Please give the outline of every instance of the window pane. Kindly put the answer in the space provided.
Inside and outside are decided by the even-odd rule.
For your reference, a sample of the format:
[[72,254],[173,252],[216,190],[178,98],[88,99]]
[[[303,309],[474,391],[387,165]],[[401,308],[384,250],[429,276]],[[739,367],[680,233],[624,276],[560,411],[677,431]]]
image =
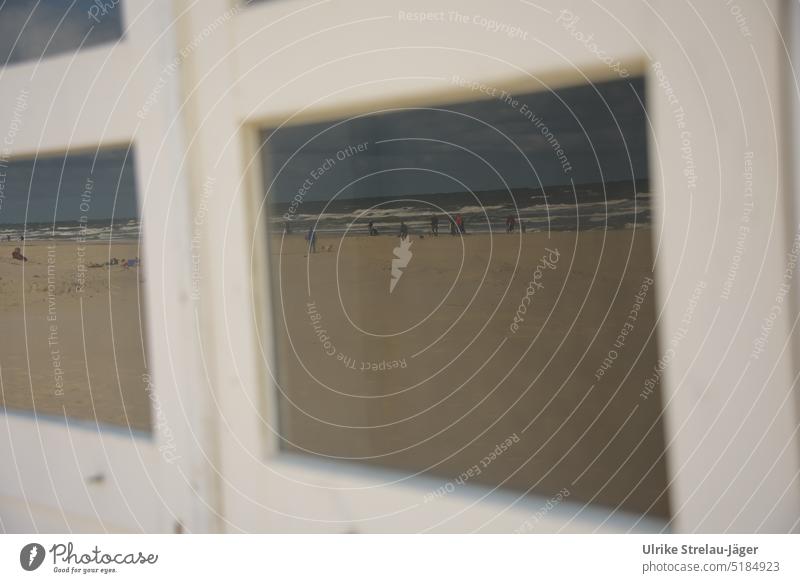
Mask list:
[[40,415],[66,416],[146,430],[150,430],[149,383],[146,366],[144,315],[140,268],[139,224],[132,150],[118,149],[95,153],[12,161],[2,166],[0,180],[0,292],[2,296],[2,333],[0,337],[0,357],[4,406],[11,410],[34,411]]
[[290,126],[263,132],[272,291],[277,349],[270,364],[278,381],[280,429],[283,449],[329,458],[368,463],[440,477],[442,487],[429,496],[445,495],[467,482],[553,495],[566,490],[572,498],[662,516],[669,515],[659,388],[651,381],[658,362],[643,79],[635,79],[511,97],[489,87],[476,88],[474,101],[445,106],[397,109],[312,125]]
[[122,9],[121,0],[71,0],[67,1],[45,0],[34,2],[27,0],[7,0],[0,5],[0,63],[14,63],[22,61],[35,60],[50,56],[117,40],[122,36]]

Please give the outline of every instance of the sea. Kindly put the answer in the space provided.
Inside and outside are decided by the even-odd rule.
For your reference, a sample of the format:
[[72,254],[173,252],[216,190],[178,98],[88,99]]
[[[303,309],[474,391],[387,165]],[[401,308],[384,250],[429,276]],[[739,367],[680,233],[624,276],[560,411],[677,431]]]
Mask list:
[[440,234],[449,233],[449,220],[461,214],[467,233],[505,232],[507,216],[514,216],[518,224],[523,221],[527,232],[626,229],[646,227],[652,222],[648,181],[626,182],[622,183],[588,184],[573,187],[568,185],[538,189],[521,189],[459,193],[443,193],[394,197],[363,197],[329,201],[302,201],[291,203],[273,203],[269,205],[269,222],[273,232],[282,232],[287,223],[292,231],[306,231],[313,225],[319,233],[347,233],[353,235],[367,234],[370,220],[380,234],[396,234],[401,220],[406,223],[411,233],[429,233],[432,215],[438,216]]
[[0,242],[6,241],[8,236],[13,241],[18,241],[22,235],[29,241],[46,240],[60,240],[109,241],[138,240],[140,232],[140,221],[136,219],[125,218],[121,219],[111,219],[89,220],[82,222],[78,220],[50,222],[32,222],[20,224],[0,224]]

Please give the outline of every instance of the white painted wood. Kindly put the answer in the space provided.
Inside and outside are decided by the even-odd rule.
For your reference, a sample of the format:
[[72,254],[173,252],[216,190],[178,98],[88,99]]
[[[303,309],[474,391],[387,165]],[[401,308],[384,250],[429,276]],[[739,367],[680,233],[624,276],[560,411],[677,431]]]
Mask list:
[[[503,507],[450,500],[438,507],[415,508],[420,496],[414,485],[371,487],[392,473],[325,466],[304,459],[287,464],[258,430],[258,415],[272,419],[264,408],[264,378],[253,343],[254,309],[247,281],[260,288],[268,274],[251,272],[247,197],[258,195],[241,175],[251,160],[242,158],[249,131],[261,126],[330,118],[402,101],[429,104],[464,97],[449,81],[453,74],[505,86],[548,87],[610,77],[604,65],[556,21],[564,8],[581,17],[581,30],[632,72],[646,72],[653,132],[651,152],[655,194],[662,346],[668,347],[679,326],[698,280],[709,287],[664,381],[673,505],[678,513],[669,527],[680,531],[783,531],[793,528],[798,517],[796,410],[790,406],[794,366],[789,358],[751,363],[746,381],[733,392],[761,322],[773,301],[788,246],[780,219],[786,186],[776,180],[782,124],[772,99],[781,92],[778,45],[779,1],[746,8],[753,39],[743,39],[725,3],[540,2],[527,3],[444,2],[436,5],[470,14],[479,13],[529,29],[531,42],[524,43],[457,24],[446,26],[399,22],[397,5],[387,2],[350,2],[346,11],[339,3],[295,1],[257,4],[236,17],[233,30],[203,45],[197,55],[209,76],[197,73],[200,142],[222,144],[204,157],[204,166],[219,168],[215,184],[229,199],[216,201],[205,240],[214,246],[212,273],[204,292],[204,312],[209,316],[216,363],[217,395],[223,416],[222,449],[224,504],[229,530],[412,531],[438,527],[435,516],[453,516],[453,504],[463,512],[440,527],[445,530],[510,529],[531,509],[514,508],[484,526],[479,517]],[[713,319],[740,213],[727,201],[730,192],[740,188],[740,161],[746,148],[757,151],[760,168],[754,179],[762,210],[753,221],[753,251],[740,272],[740,284],[747,291],[725,302],[723,318]],[[671,105],[654,79],[653,61],[661,63],[689,114],[698,178],[696,194],[687,195],[684,166]],[[568,528],[626,530],[629,519],[616,515],[606,522],[601,509],[587,523],[571,524]],[[195,12],[196,28],[225,10],[225,2],[208,2]],[[784,313],[772,334],[775,356],[788,338],[789,313]],[[551,513],[548,529],[565,527],[572,508]],[[719,53],[738,64],[734,89]],[[746,132],[740,124],[739,101],[747,106]],[[764,75],[753,79],[756,58]],[[481,499],[477,490],[468,499]]]
[[[773,302],[793,233],[786,220],[790,190],[777,163],[786,161],[787,117],[778,100],[785,90],[779,31],[784,17],[779,0],[742,6],[752,37],[744,37],[725,2],[538,1],[493,3],[449,0],[436,5],[468,14],[479,13],[528,30],[529,40],[507,38],[467,24],[440,26],[399,21],[397,5],[387,0],[342,2],[279,0],[243,7],[230,0],[155,2],[125,0],[127,33],[124,42],[0,71],[0,128],[8,124],[10,104],[25,85],[33,97],[14,155],[135,142],[144,229],[151,359],[157,395],[176,441],[180,464],[166,464],[157,449],[165,445],[163,430],[151,440],[10,415],[0,419],[0,464],[15,471],[0,474],[0,515],[5,530],[172,530],[177,520],[191,531],[513,531],[545,502],[533,496],[517,502],[512,494],[468,487],[435,503],[422,503],[431,481],[398,479],[397,473],[278,454],[274,436],[263,429],[262,419],[276,422],[269,376],[260,360],[258,336],[270,351],[264,262],[253,239],[256,201],[262,187],[256,152],[256,130],[268,124],[326,119],[399,102],[432,104],[470,97],[449,81],[454,74],[503,86],[535,89],[609,78],[614,75],[556,21],[562,8],[581,16],[581,29],[632,72],[646,73],[652,132],[650,153],[655,200],[662,348],[677,335],[698,280],[708,285],[664,379],[671,499],[677,516],[667,527],[679,531],[785,531],[796,528],[800,512],[797,397],[793,382],[798,369],[788,341],[797,309],[782,311],[770,335],[768,354],[756,361],[748,355]],[[540,530],[594,531],[660,530],[665,525],[601,508],[587,508],[573,520],[577,507],[566,502],[548,514]],[[758,205],[734,294],[726,301],[718,299],[741,218],[742,167],[745,151],[753,151]],[[674,108],[651,65],[659,62],[688,118],[698,186],[689,194]],[[143,121],[136,116],[168,63],[184,49],[183,64]],[[94,492],[84,480],[99,468],[112,469],[119,484],[105,483]],[[199,288],[193,298],[191,267],[198,261]]]
[[[14,101],[22,90],[28,91],[28,106],[9,152],[9,158],[45,153],[64,153],[133,143],[136,153],[136,177],[143,228],[143,267],[148,325],[148,364],[154,387],[152,394],[154,429],[152,436],[83,422],[12,413],[1,416],[0,463],[5,470],[0,477],[0,518],[5,531],[112,531],[173,532],[179,522],[184,530],[209,530],[207,505],[192,492],[205,493],[209,476],[201,450],[195,446],[198,430],[195,394],[200,388],[197,344],[193,342],[194,312],[189,300],[190,270],[190,200],[187,182],[179,164],[185,152],[184,127],[174,123],[181,101],[180,78],[165,76],[162,68],[173,60],[178,51],[171,4],[128,0],[122,3],[126,28],[122,41],[36,62],[22,63],[0,70],[0,124],[8,127]],[[137,115],[163,77],[166,81],[146,115]]]
[[[795,315],[785,308],[775,322],[765,354],[756,360],[749,355],[773,304],[786,264],[791,234],[786,232],[788,186],[780,177],[786,126],[782,119],[783,66],[777,26],[783,19],[782,2],[766,2],[763,6],[743,5],[752,37],[743,36],[726,3],[696,3],[693,9],[668,2],[656,2],[647,16],[653,32],[646,43],[653,60],[660,62],[687,117],[685,130],[678,128],[673,105],[652,74],[648,85],[650,110],[654,126],[653,173],[658,194],[661,235],[658,271],[664,315],[660,330],[664,349],[681,334],[680,328],[698,281],[708,284],[666,375],[668,451],[675,527],[682,531],[785,532],[797,526],[800,515],[800,484],[796,481],[798,469],[797,411],[794,404],[796,370],[788,332]],[[753,184],[755,207],[749,225],[750,232],[730,300],[720,299],[743,216],[745,152],[753,151]],[[686,130],[697,172],[697,185],[693,192],[688,189],[682,134]]]

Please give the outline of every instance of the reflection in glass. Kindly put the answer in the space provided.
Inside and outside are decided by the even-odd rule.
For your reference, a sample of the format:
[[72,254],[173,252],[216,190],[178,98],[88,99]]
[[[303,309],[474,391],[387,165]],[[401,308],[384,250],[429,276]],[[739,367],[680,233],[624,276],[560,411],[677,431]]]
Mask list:
[[123,33],[121,0],[74,0],[63,2],[49,0],[34,2],[27,0],[6,0],[0,4],[0,63],[7,64],[35,60],[118,40]]
[[660,516],[669,516],[659,386],[643,79],[635,79],[522,95],[476,93],[473,101],[445,106],[389,109],[326,123],[289,126],[263,132],[268,236],[276,349],[266,357],[277,382],[280,436],[283,449],[337,460],[358,461],[438,477],[443,485],[430,496],[445,495],[468,482],[551,496],[566,492],[572,501],[597,503]]
[[2,402],[8,410],[34,411],[37,415],[64,416],[150,431],[150,387],[146,364],[139,221],[134,174],[134,151],[116,149],[96,153],[12,161],[4,164],[0,193],[0,291],[3,328],[0,337],[0,365],[2,372]]

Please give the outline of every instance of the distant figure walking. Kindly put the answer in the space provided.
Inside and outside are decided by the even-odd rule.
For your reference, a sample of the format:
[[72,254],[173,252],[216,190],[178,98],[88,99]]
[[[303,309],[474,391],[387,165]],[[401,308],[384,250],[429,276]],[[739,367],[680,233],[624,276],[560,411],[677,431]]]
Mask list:
[[408,228],[404,221],[401,221],[400,228],[400,239],[405,241],[408,237]]
[[291,234],[291,226],[289,221],[288,220],[284,222],[284,235],[288,235]]
[[25,262],[28,261],[27,257],[26,257],[21,253],[21,249],[17,246],[12,253],[12,258],[21,261]]
[[526,225],[525,221],[521,220],[520,223],[521,232],[524,233],[526,233]]
[[456,215],[456,224],[458,228],[458,230],[461,234],[465,234],[466,233],[464,220],[461,214]]
[[378,235],[378,231],[374,226],[374,225],[373,221],[369,221],[368,226],[368,232],[369,236],[376,236]]
[[450,221],[450,232],[451,236],[455,236],[458,232],[458,228],[454,219],[451,216]]
[[438,237],[438,227],[439,221],[438,216],[434,215],[431,218],[431,231],[432,235]]
[[316,232],[314,227],[312,226],[309,230],[306,236],[306,240],[308,241],[309,249],[309,253],[316,253],[316,241],[317,237]]
[[516,221],[513,215],[509,215],[506,219],[506,232],[509,233],[513,233],[513,232],[515,228]]

